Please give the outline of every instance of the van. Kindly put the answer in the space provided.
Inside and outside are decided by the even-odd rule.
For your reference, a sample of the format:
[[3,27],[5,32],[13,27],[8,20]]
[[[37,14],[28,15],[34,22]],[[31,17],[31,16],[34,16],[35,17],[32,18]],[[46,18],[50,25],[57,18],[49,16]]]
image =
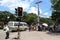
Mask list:
[[18,24],[19,26],[19,30],[27,30],[28,28],[28,24],[25,22],[19,22],[15,21],[12,21],[8,22],[8,25],[11,31],[13,30],[17,30],[18,28]]

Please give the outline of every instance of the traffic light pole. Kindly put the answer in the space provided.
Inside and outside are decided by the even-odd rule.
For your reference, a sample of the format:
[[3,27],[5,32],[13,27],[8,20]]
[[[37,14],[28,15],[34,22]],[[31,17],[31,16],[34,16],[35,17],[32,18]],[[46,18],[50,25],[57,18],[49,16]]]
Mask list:
[[19,23],[18,26],[18,39],[20,39],[20,30],[19,26],[20,26],[21,17],[23,17],[22,13],[23,9],[22,7],[17,7],[19,8],[15,8],[15,12],[17,17],[19,17],[17,19]]
[[19,27],[19,24],[18,27],[18,39],[20,39]]
[[20,25],[21,17],[18,17],[18,23],[19,21],[18,26],[18,40],[20,40],[20,26],[19,28]]
[[17,33],[18,37],[17,36],[18,40],[20,39],[20,31],[19,27],[20,21],[19,22],[20,19],[18,15],[18,8],[17,8],[16,12],[18,19],[19,24],[18,22],[18,29],[17,27],[18,35]]
[[19,20],[18,31],[18,39],[20,39],[20,27],[19,29],[21,18],[18,17],[18,18],[20,21]]

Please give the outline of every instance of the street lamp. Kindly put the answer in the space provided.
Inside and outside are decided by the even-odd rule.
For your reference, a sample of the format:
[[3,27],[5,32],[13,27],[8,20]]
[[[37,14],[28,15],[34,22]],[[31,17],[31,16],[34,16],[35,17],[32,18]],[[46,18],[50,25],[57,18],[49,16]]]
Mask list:
[[4,15],[6,19],[5,18],[6,24],[8,22],[10,17],[6,15]]
[[38,27],[39,25],[39,13],[40,15],[39,8],[39,3],[43,2],[41,1],[39,1],[34,4],[37,4],[38,8]]
[[11,17],[7,16],[7,21],[10,21],[8,19]]
[[7,18],[9,19],[11,17],[8,16]]

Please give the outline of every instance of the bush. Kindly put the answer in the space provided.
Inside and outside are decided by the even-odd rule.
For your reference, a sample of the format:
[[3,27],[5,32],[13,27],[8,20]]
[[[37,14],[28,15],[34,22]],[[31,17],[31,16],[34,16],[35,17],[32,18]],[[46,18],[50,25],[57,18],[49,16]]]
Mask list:
[[3,29],[3,27],[0,27],[0,29]]

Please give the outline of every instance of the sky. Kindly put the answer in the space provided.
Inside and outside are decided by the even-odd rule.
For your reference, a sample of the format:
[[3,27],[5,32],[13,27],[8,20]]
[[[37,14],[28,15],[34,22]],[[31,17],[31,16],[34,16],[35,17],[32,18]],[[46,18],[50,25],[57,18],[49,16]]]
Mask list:
[[8,11],[14,14],[15,12],[15,8],[19,7],[23,7],[23,11],[26,11],[28,13],[33,13],[38,15],[38,7],[36,3],[36,2],[41,1],[43,2],[39,3],[39,12],[40,12],[39,16],[43,17],[48,18],[50,17],[52,13],[51,8],[51,4],[50,0],[0,0],[0,11]]

